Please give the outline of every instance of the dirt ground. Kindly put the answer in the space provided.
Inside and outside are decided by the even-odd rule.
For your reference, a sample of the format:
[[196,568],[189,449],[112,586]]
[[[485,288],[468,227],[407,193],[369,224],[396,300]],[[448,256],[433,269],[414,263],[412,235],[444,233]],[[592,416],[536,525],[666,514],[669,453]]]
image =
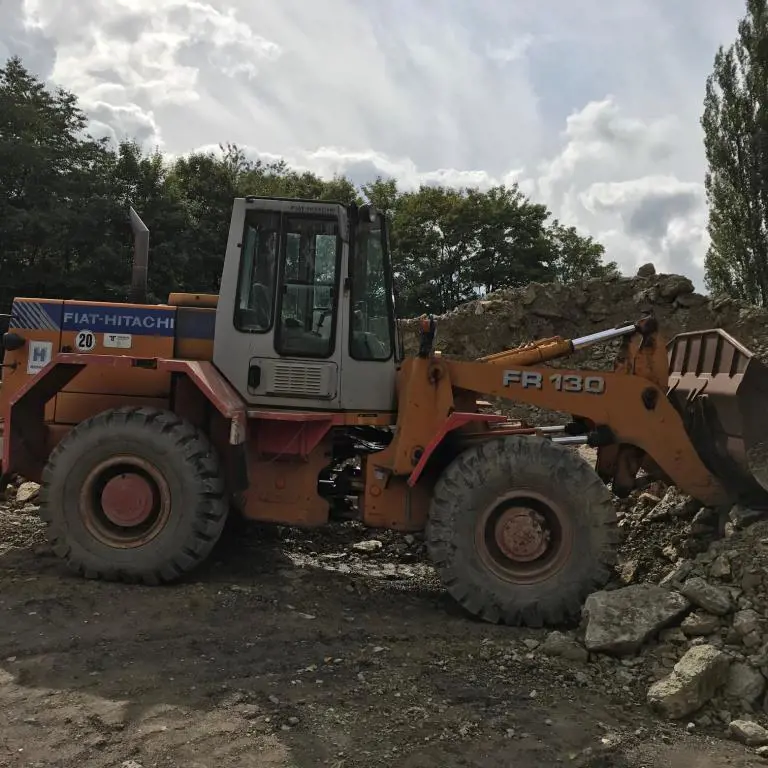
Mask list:
[[744,768],[765,762],[726,739],[686,732],[685,724],[662,724],[651,716],[643,701],[645,687],[604,685],[600,664],[551,660],[534,651],[547,632],[494,627],[466,617],[443,595],[416,539],[389,534],[377,535],[383,546],[369,555],[354,550],[354,545],[373,536],[350,524],[312,533],[253,528],[222,544],[210,564],[187,583],[165,588],[145,588],[90,582],[68,575],[44,543],[33,514],[5,511],[0,520],[0,628],[0,767],[121,768],[296,768],[304,766],[438,768],[460,766],[533,768],[567,765],[596,768]]

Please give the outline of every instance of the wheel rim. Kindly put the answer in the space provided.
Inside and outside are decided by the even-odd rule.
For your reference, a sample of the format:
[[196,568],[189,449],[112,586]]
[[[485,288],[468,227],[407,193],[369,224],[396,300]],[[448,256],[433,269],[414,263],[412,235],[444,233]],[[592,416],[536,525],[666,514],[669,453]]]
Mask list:
[[80,495],[80,510],[85,528],[99,541],[111,547],[122,548],[131,548],[147,544],[161,531],[168,521],[171,505],[171,495],[167,481],[155,466],[141,457],[130,455],[117,455],[101,462],[90,471],[85,480]]
[[573,533],[569,517],[563,508],[552,500],[536,492],[524,490],[518,490],[498,498],[479,515],[475,529],[475,545],[483,564],[505,581],[520,584],[534,584],[547,580],[561,569],[571,552]]

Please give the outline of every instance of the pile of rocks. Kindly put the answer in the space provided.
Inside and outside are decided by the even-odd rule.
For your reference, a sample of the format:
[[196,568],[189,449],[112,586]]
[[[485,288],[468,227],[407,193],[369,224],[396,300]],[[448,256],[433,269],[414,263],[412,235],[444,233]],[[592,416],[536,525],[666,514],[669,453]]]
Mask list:
[[[445,356],[458,359],[474,359],[538,339],[559,335],[568,338],[583,336],[599,330],[633,323],[648,309],[658,319],[663,334],[668,338],[680,332],[716,327],[723,328],[760,357],[768,361],[768,312],[726,297],[709,297],[696,293],[690,280],[680,275],[656,273],[649,264],[637,276],[595,280],[565,285],[557,283],[543,284],[534,283],[521,288],[502,290],[463,305],[437,318],[436,346]],[[560,361],[553,361],[551,365],[599,369],[611,369],[619,341],[589,348]],[[493,400],[495,410],[537,423],[561,423],[564,415]],[[402,322],[406,352],[414,355],[418,346],[418,318]]]
[[574,659],[581,656],[613,671],[635,685],[644,684],[646,703],[662,717],[686,722],[689,728],[714,729],[762,750],[768,758],[768,527],[768,516],[735,506],[723,520],[708,509],[702,509],[672,487],[660,499],[648,491],[620,506],[621,526],[625,533],[615,581],[606,589],[590,596],[585,603],[581,627],[568,635],[552,634],[548,640],[554,654]]
[[39,507],[37,503],[37,499],[39,492],[39,484],[30,481],[24,482],[18,477],[15,482],[7,485],[0,498],[0,556],[13,549],[23,549],[34,548],[44,542],[44,525],[39,517]]
[[[501,290],[460,306],[436,319],[437,326],[436,347],[451,357],[472,359],[532,340],[556,335],[572,337],[636,321],[644,311],[652,311],[659,321],[662,332],[669,337],[679,332],[714,327],[722,327],[763,357],[768,357],[768,311],[725,297],[710,297],[696,293],[688,277],[672,274],[656,274],[654,270],[641,269],[637,276],[590,280],[571,284],[550,283],[546,284],[533,283],[521,288]],[[571,358],[580,364],[590,361],[599,367],[612,365],[613,356],[603,348],[592,348]],[[404,321],[406,348],[410,354],[417,350],[418,319]]]

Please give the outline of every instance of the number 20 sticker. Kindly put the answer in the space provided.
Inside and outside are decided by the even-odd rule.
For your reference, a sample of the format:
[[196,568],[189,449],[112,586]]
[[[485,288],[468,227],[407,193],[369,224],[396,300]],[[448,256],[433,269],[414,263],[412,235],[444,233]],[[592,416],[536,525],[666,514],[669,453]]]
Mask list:
[[78,351],[83,352],[88,352],[93,350],[96,345],[96,340],[94,332],[83,330],[77,333],[75,340],[75,346]]

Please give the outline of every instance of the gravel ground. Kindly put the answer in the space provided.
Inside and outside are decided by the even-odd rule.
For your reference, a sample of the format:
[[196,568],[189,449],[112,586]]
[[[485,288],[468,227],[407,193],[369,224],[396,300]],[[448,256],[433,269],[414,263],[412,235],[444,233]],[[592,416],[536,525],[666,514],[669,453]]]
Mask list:
[[656,720],[645,705],[645,686],[628,666],[606,659],[571,662],[542,655],[540,647],[548,632],[494,627],[466,617],[442,592],[417,538],[378,533],[370,554],[354,548],[374,536],[351,523],[314,532],[253,528],[223,543],[209,564],[187,583],[165,588],[145,588],[90,582],[68,575],[46,546],[33,503],[0,507],[0,768],[37,767],[204,768],[331,766],[338,768],[397,766],[419,768],[465,766],[532,768],[561,765],[626,768],[715,768],[766,764],[747,749],[719,736]]

